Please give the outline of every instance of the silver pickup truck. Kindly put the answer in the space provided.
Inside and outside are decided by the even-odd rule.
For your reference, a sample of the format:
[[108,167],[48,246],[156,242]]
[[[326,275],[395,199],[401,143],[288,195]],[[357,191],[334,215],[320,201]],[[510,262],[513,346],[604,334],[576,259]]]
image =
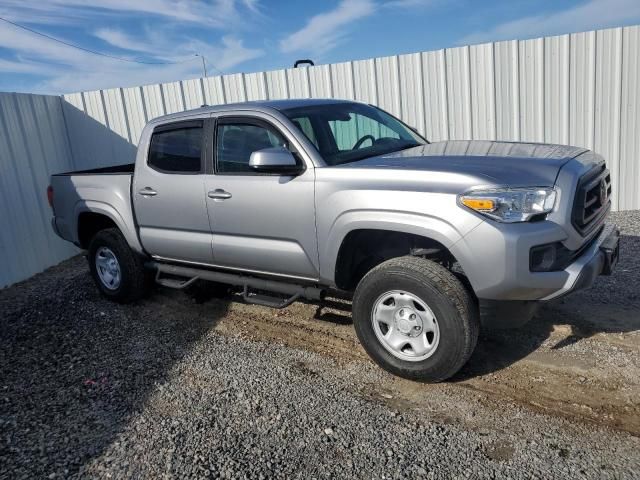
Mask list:
[[379,365],[398,376],[438,382],[455,374],[472,355],[481,325],[518,326],[530,319],[539,303],[591,285],[598,274],[609,274],[618,259],[618,230],[604,221],[610,209],[611,179],[603,158],[591,151],[571,146],[487,141],[451,141],[430,143],[395,117],[371,105],[339,100],[293,100],[256,102],[203,108],[154,119],[143,129],[134,165],[53,175],[48,193],[54,213],[52,225],[59,236],[86,250],[90,271],[100,291],[111,300],[126,302],[140,298],[154,281],[168,287],[184,288],[196,281],[209,281],[212,289],[222,284],[242,289],[244,301],[282,308],[301,298],[317,302],[336,291],[352,296],[353,323],[363,347]]

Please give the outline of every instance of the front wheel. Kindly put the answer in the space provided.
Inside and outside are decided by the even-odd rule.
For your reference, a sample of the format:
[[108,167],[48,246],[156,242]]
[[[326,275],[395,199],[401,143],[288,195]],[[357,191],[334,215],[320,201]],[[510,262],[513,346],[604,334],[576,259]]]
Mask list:
[[386,370],[401,377],[431,382],[443,381],[456,373],[467,361],[475,348],[479,331],[479,319],[477,305],[468,290],[449,270],[432,261],[417,257],[401,257],[386,261],[374,268],[361,280],[356,289],[353,301],[353,319],[357,335],[362,345],[375,362]]
[[104,296],[119,303],[129,303],[142,297],[148,290],[149,280],[144,268],[142,258],[132,251],[122,234],[117,228],[110,228],[99,231],[93,238],[90,243],[87,256],[91,274],[96,284]]

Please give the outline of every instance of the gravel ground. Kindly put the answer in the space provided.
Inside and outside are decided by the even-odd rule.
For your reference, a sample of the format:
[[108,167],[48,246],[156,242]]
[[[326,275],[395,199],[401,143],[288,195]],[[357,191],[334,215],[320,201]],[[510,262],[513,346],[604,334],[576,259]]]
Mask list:
[[132,306],[115,305],[98,296],[83,258],[75,258],[23,283],[0,292],[0,478],[100,477],[216,478],[638,478],[640,470],[640,387],[637,376],[640,366],[640,211],[613,215],[623,232],[622,259],[614,276],[600,279],[594,288],[545,307],[534,321],[517,332],[484,332],[470,364],[449,384],[427,385],[394,378],[370,363],[357,343],[348,313],[341,308],[322,308],[298,303],[280,312],[221,299],[198,303],[182,293],[160,289],[149,298]]

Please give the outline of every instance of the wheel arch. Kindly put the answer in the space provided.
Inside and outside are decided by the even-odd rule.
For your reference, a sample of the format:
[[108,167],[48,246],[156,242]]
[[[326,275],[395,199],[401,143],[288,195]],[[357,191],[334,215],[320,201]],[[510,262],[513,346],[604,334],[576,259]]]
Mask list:
[[[321,264],[324,268],[323,275],[332,281],[337,288],[351,290],[359,278],[371,268],[388,259],[411,254],[444,255],[457,262],[449,248],[462,237],[453,226],[438,218],[409,214],[380,212],[366,215],[359,215],[350,222],[336,222],[328,241],[329,248],[326,253],[328,261]],[[368,265],[362,264],[359,272],[357,266],[367,254],[377,257]]]
[[74,211],[74,216],[76,219],[76,226],[75,231],[76,239],[75,243],[85,250],[87,248],[92,237],[99,231],[105,228],[113,227],[118,228],[131,248],[138,253],[144,253],[142,246],[139,241],[137,233],[128,228],[126,223],[117,210],[110,205],[102,202],[90,201],[81,201],[76,204]]

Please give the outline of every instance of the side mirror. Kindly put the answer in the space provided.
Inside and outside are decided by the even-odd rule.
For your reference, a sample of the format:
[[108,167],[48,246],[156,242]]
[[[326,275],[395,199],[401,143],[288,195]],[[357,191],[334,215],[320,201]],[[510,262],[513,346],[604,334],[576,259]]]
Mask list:
[[296,175],[300,173],[304,170],[303,166],[298,164],[292,153],[283,147],[273,147],[255,151],[251,154],[249,164],[250,168],[254,171],[264,173],[270,173],[286,175]]

